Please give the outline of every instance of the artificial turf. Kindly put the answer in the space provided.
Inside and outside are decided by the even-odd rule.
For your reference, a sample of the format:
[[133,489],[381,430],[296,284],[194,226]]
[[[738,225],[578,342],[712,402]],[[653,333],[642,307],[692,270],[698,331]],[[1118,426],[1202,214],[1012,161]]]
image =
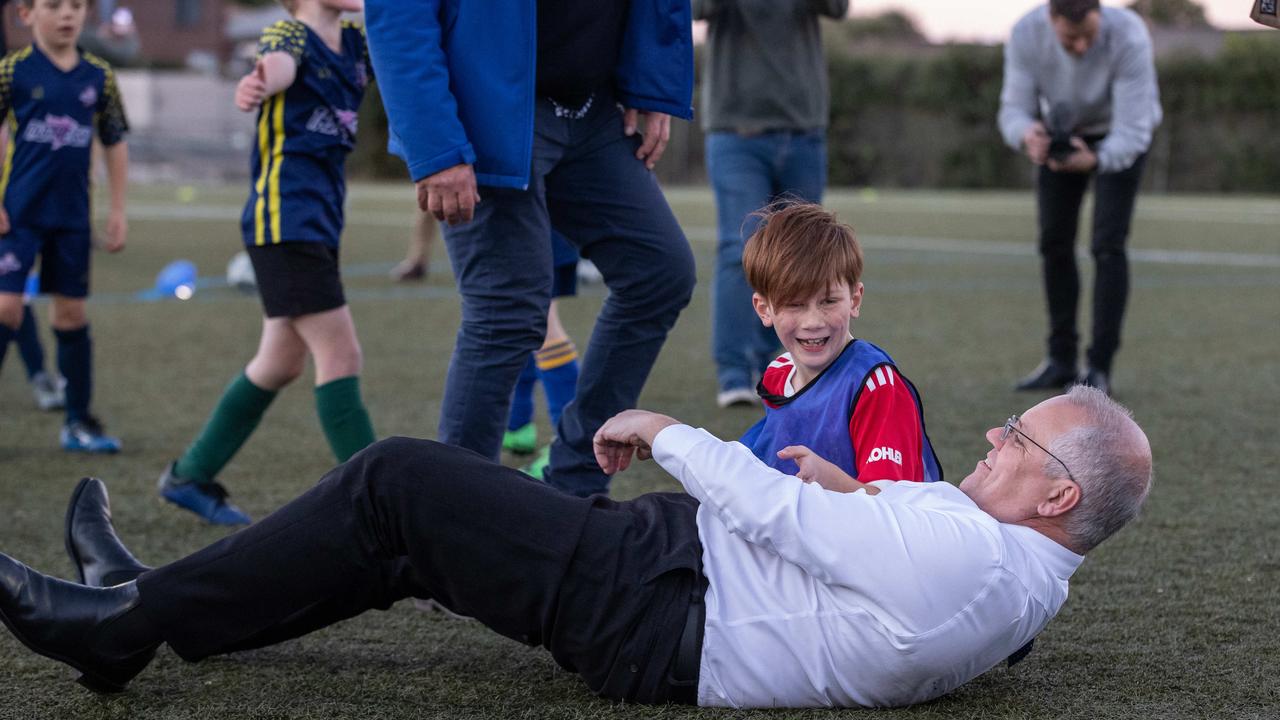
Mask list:
[[[1280,716],[1280,543],[1277,483],[1280,471],[1280,203],[1274,198],[1142,196],[1133,232],[1133,290],[1113,387],[1151,436],[1158,478],[1146,511],[1137,522],[1097,550],[1074,577],[1070,600],[1027,659],[1012,669],[998,667],[944,698],[916,708],[875,712],[893,718],[1272,718]],[[110,485],[118,530],[139,556],[153,564],[172,560],[224,535],[157,500],[154,479],[195,435],[222,389],[254,351],[259,327],[257,298],[206,282],[190,301],[141,302],[135,298],[173,258],[193,259],[204,277],[218,278],[238,246],[239,188],[154,186],[133,188],[130,246],[119,256],[97,255],[90,311],[97,356],[96,411],[126,446],[117,457],[68,456],[57,449],[58,416],[34,409],[13,347],[0,377],[0,550],[57,576],[72,575],[61,542],[64,503],[78,477],[97,474]],[[188,665],[167,650],[121,695],[101,699],[71,683],[71,670],[25,651],[8,633],[0,633],[0,718],[450,718],[723,717],[752,713],[613,705],[591,697],[575,676],[558,670],[546,655],[460,621],[399,604],[287,644]],[[951,482],[960,480],[986,452],[982,432],[1044,396],[1013,393],[1012,380],[1039,362],[1045,333],[1030,193],[831,192],[827,202],[856,227],[867,249],[866,298],[854,332],[887,348],[924,395],[928,428]],[[347,291],[365,353],[364,394],[378,434],[433,437],[458,308],[441,246],[425,284],[392,286],[384,275],[403,250],[412,217],[412,192],[402,186],[355,186],[343,252]],[[640,403],[732,438],[757,418],[753,410],[716,410],[709,352],[709,293],[715,232],[709,192],[675,188],[669,195],[699,261],[699,288],[666,345]],[[305,379],[283,392],[252,439],[221,477],[241,506],[258,518],[310,486],[332,463]],[[648,463],[614,479],[615,498],[677,487],[659,469]],[[604,291],[588,286],[561,310],[581,348]],[[829,717],[828,713],[778,711],[768,717]]]

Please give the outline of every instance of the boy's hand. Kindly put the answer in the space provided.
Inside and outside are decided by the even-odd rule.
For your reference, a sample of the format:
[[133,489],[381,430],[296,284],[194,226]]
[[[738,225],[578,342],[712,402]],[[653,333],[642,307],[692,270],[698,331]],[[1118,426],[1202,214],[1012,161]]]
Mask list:
[[678,422],[673,418],[644,410],[625,410],[605,422],[593,437],[593,449],[597,462],[605,474],[611,475],[626,469],[634,456],[641,460],[652,458],[652,443],[661,430]]
[[878,494],[878,489],[858,481],[850,476],[837,466],[823,458],[805,446],[796,445],[785,447],[777,452],[779,459],[789,459],[795,461],[800,468],[795,476],[806,482],[815,483],[827,490],[844,493],[865,489],[869,495]]
[[8,234],[10,230],[9,216],[2,206],[0,208],[0,235]]
[[128,227],[127,219],[123,211],[112,211],[108,217],[106,229],[106,238],[103,248],[110,253],[116,253],[123,249],[126,243]]
[[247,112],[254,110],[261,105],[266,96],[266,86],[265,65],[263,59],[259,58],[253,71],[241,78],[237,86],[235,94],[235,105],[241,110]]
[[451,225],[468,222],[473,219],[475,206],[480,202],[474,170],[470,164],[458,164],[421,179],[416,184],[419,205],[422,211],[430,213],[437,221],[444,221]]
[[643,142],[636,152],[636,158],[644,161],[647,168],[652,170],[663,154],[670,138],[670,116],[664,113],[626,109],[624,113],[624,135],[629,136],[636,134],[639,116],[643,114],[645,118],[645,126],[642,134]]

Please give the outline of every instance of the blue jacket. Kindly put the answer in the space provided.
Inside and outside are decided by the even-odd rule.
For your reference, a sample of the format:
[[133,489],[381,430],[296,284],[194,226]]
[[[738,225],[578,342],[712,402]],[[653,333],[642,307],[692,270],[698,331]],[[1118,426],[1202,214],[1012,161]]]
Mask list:
[[[535,100],[536,0],[366,0],[365,15],[370,52],[389,121],[393,146],[405,160],[415,181],[457,164],[473,164],[480,185],[525,188],[529,184]],[[664,113],[687,120],[692,117],[693,61],[690,0],[631,0],[627,24],[614,77],[618,100],[626,107]]]

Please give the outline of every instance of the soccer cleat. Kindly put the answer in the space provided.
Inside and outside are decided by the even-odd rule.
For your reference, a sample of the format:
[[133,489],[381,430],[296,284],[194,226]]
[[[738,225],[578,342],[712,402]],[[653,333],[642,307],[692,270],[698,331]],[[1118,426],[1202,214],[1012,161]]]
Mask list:
[[66,382],[64,378],[52,376],[45,372],[41,371],[29,379],[35,401],[39,409],[46,411],[61,409],[65,407],[65,390]]
[[92,416],[87,415],[79,420],[66,423],[61,429],[60,438],[62,448],[67,451],[110,454],[118,453],[121,449],[121,441],[115,437],[106,435],[100,422]]
[[502,445],[503,450],[519,455],[528,455],[534,453],[537,449],[537,427],[531,422],[515,430],[509,430],[504,433]]
[[194,513],[214,525],[250,525],[251,519],[242,510],[228,502],[229,494],[225,487],[216,482],[199,483],[183,479],[176,475],[175,470],[176,463],[170,463],[160,477],[158,487],[160,496],[167,501]]
[[548,444],[539,451],[537,457],[529,464],[521,468],[521,471],[539,481],[545,481],[545,471],[549,465],[550,455],[550,445]]
[[717,405],[721,408],[728,408],[732,406],[758,406],[761,402],[757,393],[752,389],[744,387],[721,390],[717,395]]

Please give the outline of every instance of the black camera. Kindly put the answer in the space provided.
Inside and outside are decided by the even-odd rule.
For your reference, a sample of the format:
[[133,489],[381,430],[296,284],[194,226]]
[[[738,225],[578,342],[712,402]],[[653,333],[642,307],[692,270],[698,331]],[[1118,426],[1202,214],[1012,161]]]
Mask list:
[[1047,122],[1047,129],[1050,135],[1050,143],[1047,157],[1057,162],[1063,162],[1077,151],[1071,141],[1076,122],[1076,114],[1073,108],[1067,103],[1057,103],[1051,108]]

